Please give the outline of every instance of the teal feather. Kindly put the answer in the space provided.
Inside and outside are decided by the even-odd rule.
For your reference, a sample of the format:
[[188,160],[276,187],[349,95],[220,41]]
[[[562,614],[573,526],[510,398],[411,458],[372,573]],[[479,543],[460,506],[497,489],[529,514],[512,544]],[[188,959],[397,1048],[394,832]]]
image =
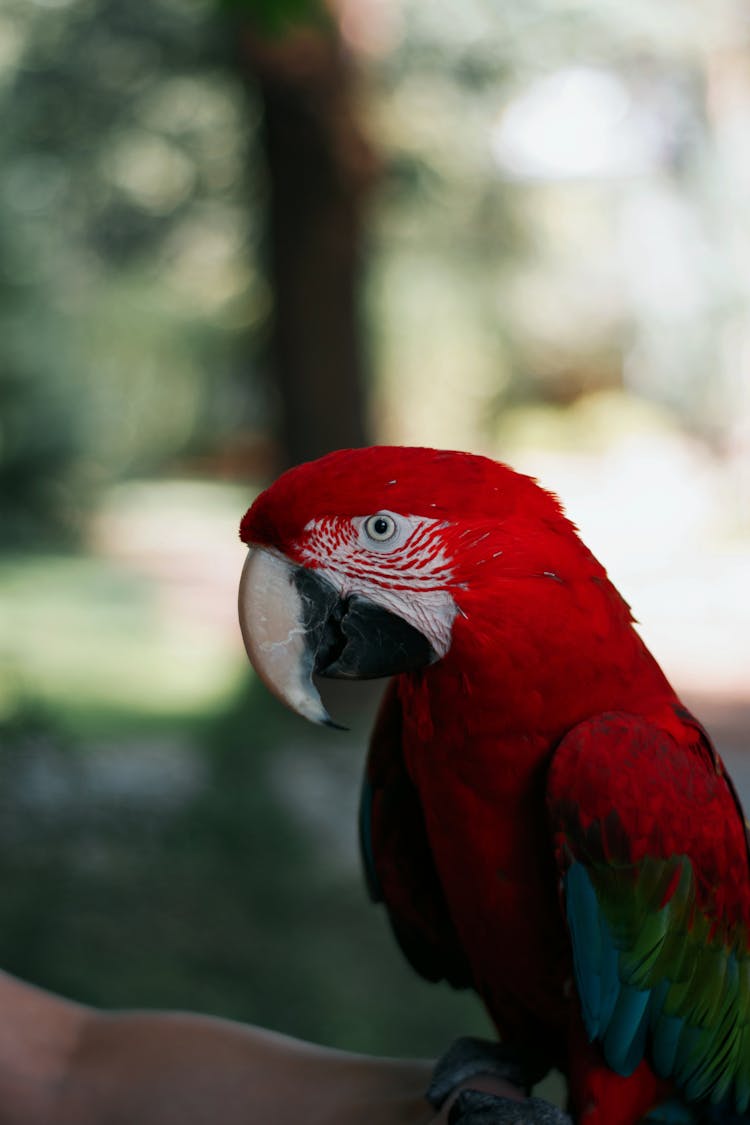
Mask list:
[[567,918],[573,941],[574,966],[585,1026],[590,1039],[598,1037],[601,1030],[602,915],[588,873],[581,863],[573,863],[567,872],[565,881]]
[[656,1073],[665,1079],[673,1073],[677,1046],[683,1025],[683,1019],[668,1015],[663,1009],[672,982],[666,979],[659,982],[653,990],[650,1007],[652,1060]]
[[600,1021],[602,1027],[607,1027],[610,1023],[620,989],[619,966],[619,953],[613,942],[606,920],[602,912],[601,917],[602,962],[601,981],[601,998]]
[[626,1076],[632,1073],[642,1059],[648,1026],[648,1006],[651,992],[633,988],[627,985],[622,985],[609,1023],[604,1034],[603,1045],[605,1057],[609,1066],[620,1074]]
[[652,1033],[652,1056],[655,1072],[664,1078],[670,1077],[674,1073],[677,1048],[684,1023],[679,1017],[662,1014],[654,1026]]
[[674,1099],[661,1104],[651,1111],[644,1121],[644,1125],[697,1125],[698,1119],[692,1109],[683,1102]]

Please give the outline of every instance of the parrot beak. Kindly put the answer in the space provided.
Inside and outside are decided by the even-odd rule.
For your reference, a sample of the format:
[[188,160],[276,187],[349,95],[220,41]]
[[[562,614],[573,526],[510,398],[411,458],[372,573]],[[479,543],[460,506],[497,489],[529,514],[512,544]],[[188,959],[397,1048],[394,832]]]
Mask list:
[[[239,589],[239,620],[244,643],[249,660],[262,682],[287,707],[311,721],[326,725],[334,725],[312,680],[315,658],[313,618],[325,615],[325,589],[320,585],[320,607],[313,606],[298,589],[295,580],[296,568],[282,557],[261,548],[251,548],[243,568]],[[331,609],[338,598],[330,586]]]
[[239,590],[239,618],[244,643],[251,664],[267,688],[287,707],[313,722],[338,727],[328,714],[312,679],[313,673],[329,678],[360,679],[377,678],[411,670],[433,662],[439,657],[423,634],[401,618],[357,593],[342,599],[333,584],[313,570],[293,564],[280,555],[264,548],[250,548],[242,573]]

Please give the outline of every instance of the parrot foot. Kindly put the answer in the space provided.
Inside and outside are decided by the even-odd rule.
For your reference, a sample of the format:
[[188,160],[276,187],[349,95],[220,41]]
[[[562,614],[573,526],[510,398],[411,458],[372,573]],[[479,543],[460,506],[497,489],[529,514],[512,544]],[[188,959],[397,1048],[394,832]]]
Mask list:
[[426,1098],[436,1110],[440,1109],[450,1094],[462,1083],[479,1074],[490,1075],[528,1093],[536,1077],[530,1077],[518,1054],[506,1045],[475,1037],[463,1037],[456,1040],[437,1061],[431,1082],[426,1093]]
[[449,1116],[449,1125],[572,1125],[572,1119],[560,1109],[550,1103],[538,1098],[530,1098],[521,1101],[469,1089],[461,1091],[452,1107]]

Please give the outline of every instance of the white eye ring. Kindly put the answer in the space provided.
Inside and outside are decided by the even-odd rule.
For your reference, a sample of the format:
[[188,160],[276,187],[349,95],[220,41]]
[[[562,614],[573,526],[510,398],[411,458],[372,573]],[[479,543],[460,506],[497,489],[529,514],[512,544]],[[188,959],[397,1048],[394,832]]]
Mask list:
[[393,538],[397,530],[397,524],[393,517],[386,513],[377,513],[365,519],[364,526],[364,530],[367,536],[372,540],[379,543],[385,542]]

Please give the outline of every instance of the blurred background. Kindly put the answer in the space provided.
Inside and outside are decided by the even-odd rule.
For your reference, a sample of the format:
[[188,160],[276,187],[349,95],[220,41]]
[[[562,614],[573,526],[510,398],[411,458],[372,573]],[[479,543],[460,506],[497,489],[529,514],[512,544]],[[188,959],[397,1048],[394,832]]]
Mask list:
[[485,1029],[476,1001],[414,979],[360,883],[355,833],[357,791],[374,699],[371,689],[349,688],[330,703],[351,733],[320,733],[284,713],[251,678],[235,621],[235,589],[244,556],[236,527],[257,491],[285,466],[337,447],[375,441],[459,447],[500,457],[555,489],[627,598],[664,669],[711,731],[750,798],[750,49],[750,7],[745,0],[630,0],[336,0],[325,7],[312,0],[5,0],[0,13],[0,878],[0,963],[10,970],[72,997],[108,1006],[177,1006],[237,1017],[334,1045],[390,1053],[435,1053],[457,1034]]

